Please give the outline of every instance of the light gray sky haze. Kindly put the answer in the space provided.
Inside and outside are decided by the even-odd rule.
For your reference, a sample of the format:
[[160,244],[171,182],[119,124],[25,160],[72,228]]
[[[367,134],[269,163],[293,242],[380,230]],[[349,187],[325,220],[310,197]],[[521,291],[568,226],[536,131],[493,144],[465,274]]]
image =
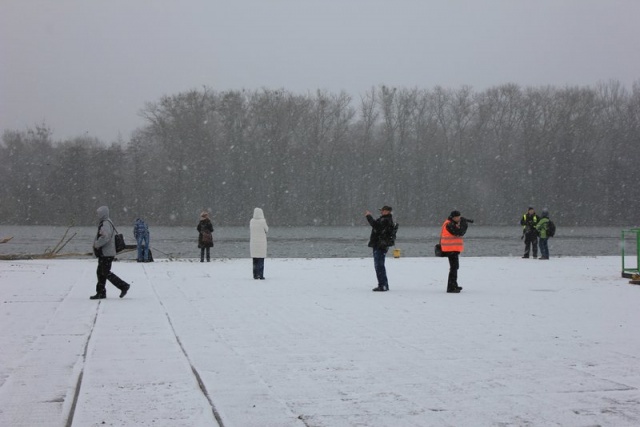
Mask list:
[[279,88],[302,94],[322,89],[337,93],[343,90],[357,97],[377,85],[428,89],[438,86],[456,88],[466,84],[477,90],[508,83],[530,86],[594,85],[600,81],[618,80],[629,89],[640,80],[640,1],[636,0],[302,0],[1,0],[0,5],[0,131],[21,130],[43,123],[52,128],[55,141],[88,134],[109,143],[121,136],[126,142],[133,130],[146,124],[138,113],[146,104],[162,97],[205,86],[217,91],[242,89]]

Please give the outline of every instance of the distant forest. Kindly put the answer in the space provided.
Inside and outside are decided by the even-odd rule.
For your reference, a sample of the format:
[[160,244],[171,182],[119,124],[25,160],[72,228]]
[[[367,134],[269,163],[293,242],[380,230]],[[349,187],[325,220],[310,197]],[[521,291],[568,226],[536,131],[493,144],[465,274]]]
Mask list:
[[300,95],[283,90],[230,91],[218,92],[205,88],[167,96],[146,105],[140,112],[146,124],[132,133],[130,140],[108,144],[90,136],[53,142],[51,130],[43,123],[31,129],[4,131],[0,145],[1,224],[91,225],[96,223],[95,209],[104,203],[109,206],[116,224],[127,224],[140,215],[153,225],[195,225],[201,210],[210,209],[215,226],[247,225],[254,207],[262,207],[271,226],[325,225],[364,225],[363,212],[391,204],[398,222],[407,225],[438,226],[453,208],[482,224],[516,224],[528,206],[547,207],[558,225],[638,225],[640,194],[640,81],[629,90],[615,80],[590,87],[529,87],[507,84],[476,92],[471,87],[420,89],[376,87],[356,98],[344,93],[312,92]]

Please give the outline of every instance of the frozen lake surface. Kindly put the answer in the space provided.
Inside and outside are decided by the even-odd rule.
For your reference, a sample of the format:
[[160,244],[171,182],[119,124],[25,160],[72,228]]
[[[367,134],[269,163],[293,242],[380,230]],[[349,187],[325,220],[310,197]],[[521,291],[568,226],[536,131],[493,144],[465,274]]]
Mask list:
[[[371,251],[367,246],[370,228],[367,224],[356,227],[271,227],[269,235],[268,258],[321,258],[366,257],[371,255]],[[620,227],[580,227],[566,228],[559,226],[557,236],[550,239],[550,256],[612,256],[620,254]],[[524,250],[520,226],[477,226],[472,223],[465,238],[465,256],[521,256]],[[0,245],[0,254],[37,254],[54,247],[65,233],[67,227],[28,226],[2,226],[0,230],[0,236],[15,236],[9,243]],[[197,233],[194,227],[151,227],[151,247],[156,258],[198,258]],[[400,226],[396,247],[400,249],[403,257],[433,257],[433,247],[439,240],[440,227],[406,227]],[[212,251],[212,258],[244,258],[249,256],[249,227],[216,227],[214,234],[215,246]],[[91,253],[91,245],[96,231],[96,227],[74,227],[69,234],[78,233],[61,252]],[[115,223],[129,245],[135,243],[131,227]],[[130,253],[119,256],[125,259],[135,258],[135,254]]]

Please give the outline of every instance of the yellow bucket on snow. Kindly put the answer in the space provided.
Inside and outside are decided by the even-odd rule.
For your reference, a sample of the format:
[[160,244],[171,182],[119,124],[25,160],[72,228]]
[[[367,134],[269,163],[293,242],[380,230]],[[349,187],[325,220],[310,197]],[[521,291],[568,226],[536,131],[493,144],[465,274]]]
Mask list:
[[401,252],[401,250],[397,248],[396,247],[393,251],[393,257],[396,258],[400,258]]

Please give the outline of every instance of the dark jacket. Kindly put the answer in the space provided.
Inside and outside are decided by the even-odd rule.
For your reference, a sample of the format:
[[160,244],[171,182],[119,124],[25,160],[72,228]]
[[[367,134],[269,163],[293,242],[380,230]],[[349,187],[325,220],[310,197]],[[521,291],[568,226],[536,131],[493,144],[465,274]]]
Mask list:
[[447,229],[452,235],[461,237],[465,235],[468,228],[468,223],[466,218],[462,217],[459,224],[455,222],[451,216],[448,217],[449,222],[446,226]]
[[389,240],[394,226],[393,219],[391,214],[381,216],[377,219],[374,220],[371,215],[367,215],[366,218],[371,226],[372,229],[368,245],[368,247],[386,250],[389,246]]
[[205,245],[203,242],[203,232],[206,230],[213,234],[214,229],[212,223],[209,218],[201,219],[197,227],[199,233],[198,242],[198,248],[209,247],[213,247],[213,241],[210,243]]
[[520,223],[523,227],[523,234],[530,234],[537,235],[536,226],[538,222],[538,218],[535,213],[531,215],[527,213],[522,216]]

